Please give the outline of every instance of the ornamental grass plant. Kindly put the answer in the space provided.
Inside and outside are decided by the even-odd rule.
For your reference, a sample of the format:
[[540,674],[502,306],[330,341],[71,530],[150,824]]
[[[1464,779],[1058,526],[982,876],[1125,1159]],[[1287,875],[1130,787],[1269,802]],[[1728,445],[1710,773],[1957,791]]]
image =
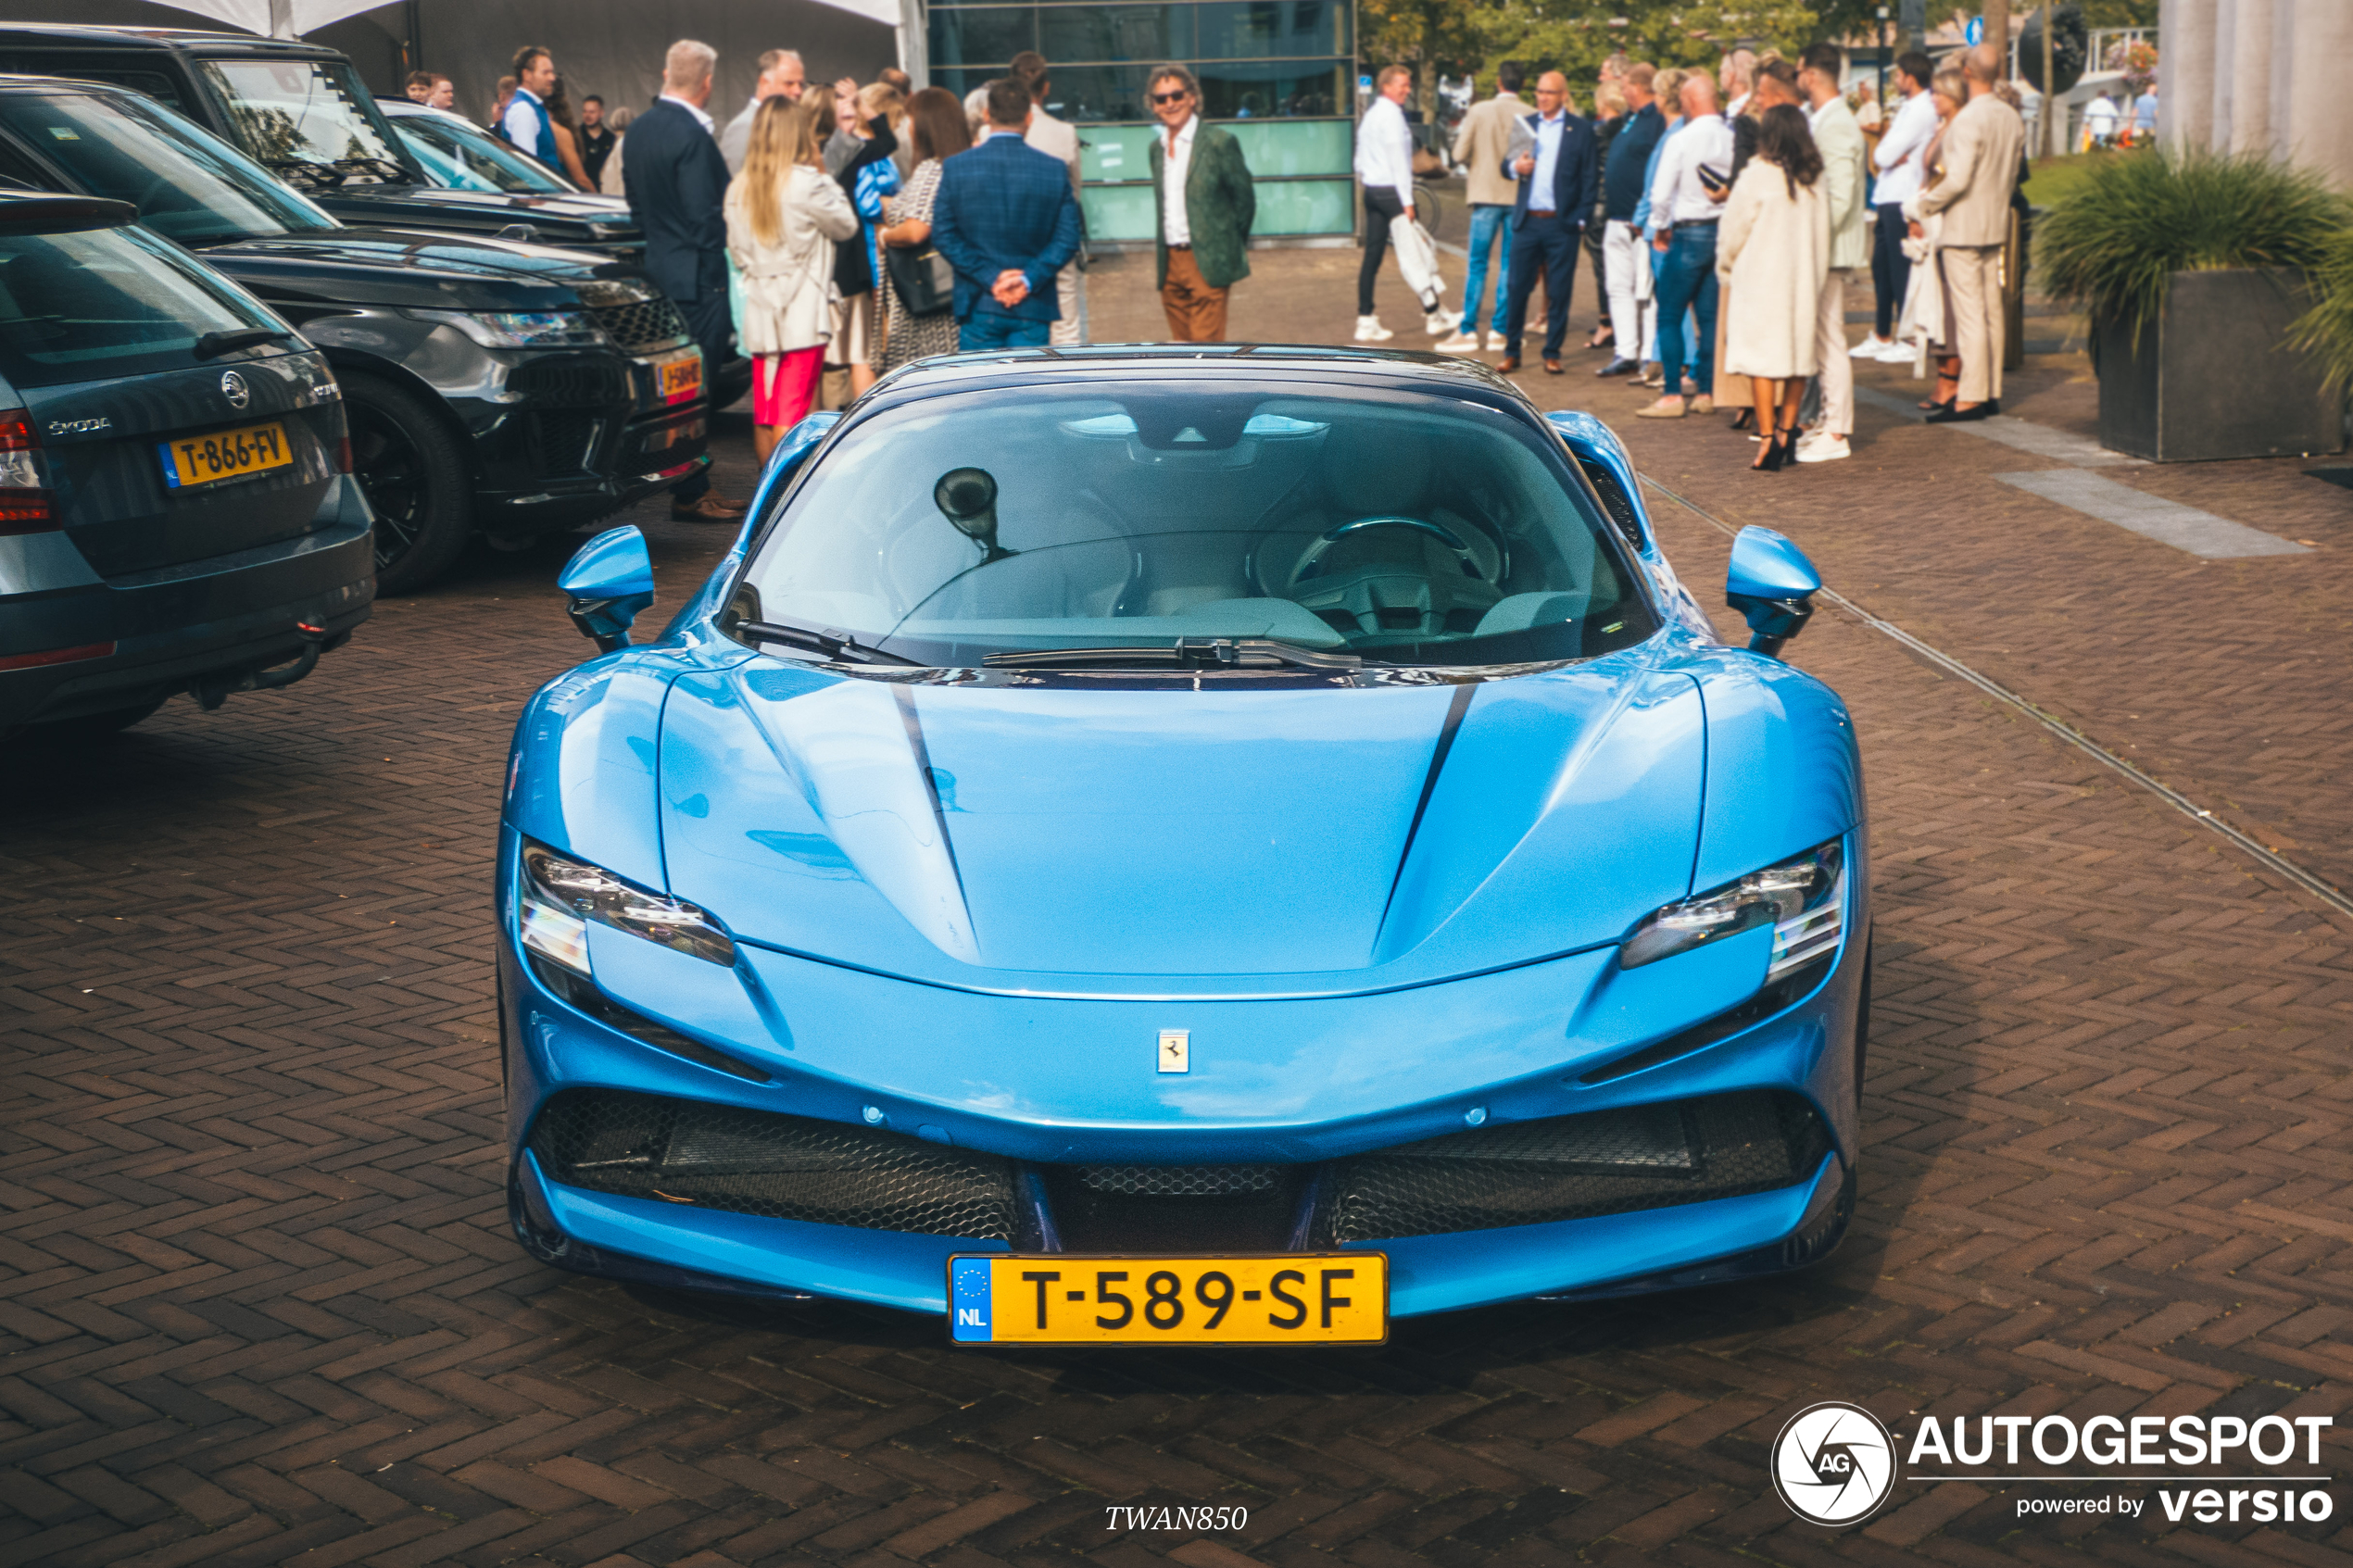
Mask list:
[[2293,347],[2311,351],[2322,365],[2330,389],[2353,394],[2353,226],[2341,226],[2330,236],[2323,257],[2309,271],[2315,305],[2292,327],[2288,344]]
[[2164,307],[2170,277],[2177,271],[2321,267],[2347,220],[2345,203],[2311,170],[2278,164],[2259,156],[2229,156],[2161,147],[2119,155],[2086,174],[2081,184],[2037,222],[2034,240],[2048,292],[2057,299],[2087,306],[2095,318],[2126,326],[2135,342]]

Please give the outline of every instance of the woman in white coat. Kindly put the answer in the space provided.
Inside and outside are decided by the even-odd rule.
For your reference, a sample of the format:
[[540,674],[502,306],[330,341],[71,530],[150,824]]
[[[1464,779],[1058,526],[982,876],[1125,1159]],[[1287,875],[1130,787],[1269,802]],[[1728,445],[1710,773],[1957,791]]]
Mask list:
[[744,168],[727,188],[724,203],[729,254],[741,278],[743,304],[739,328],[742,350],[754,359],[755,449],[763,464],[784,433],[806,416],[819,385],[824,348],[832,334],[832,282],[836,245],[859,233],[860,220],[841,187],[824,171],[819,120],[830,119],[829,105],[796,103],[778,94],[766,100],[752,121]]
[[1801,110],[1779,104],[1760,117],[1757,150],[1736,181],[1720,221],[1717,262],[1739,307],[1726,321],[1726,373],[1751,376],[1761,446],[1753,467],[1768,471],[1780,469],[1791,455],[1806,382],[1818,372],[1816,336],[1820,295],[1828,273],[1831,242],[1829,202],[1820,183],[1824,166]]

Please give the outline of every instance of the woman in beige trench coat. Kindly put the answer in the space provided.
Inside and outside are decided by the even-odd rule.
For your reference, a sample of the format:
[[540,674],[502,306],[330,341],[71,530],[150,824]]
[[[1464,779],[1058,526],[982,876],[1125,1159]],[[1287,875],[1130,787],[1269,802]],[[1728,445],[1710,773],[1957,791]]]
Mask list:
[[1820,295],[1828,273],[1831,240],[1829,205],[1820,184],[1823,164],[1802,111],[1791,105],[1777,105],[1760,119],[1757,150],[1733,186],[1719,227],[1718,271],[1739,304],[1726,324],[1725,371],[1752,378],[1760,443],[1755,469],[1778,470],[1791,456],[1805,382],[1818,372],[1816,336]]

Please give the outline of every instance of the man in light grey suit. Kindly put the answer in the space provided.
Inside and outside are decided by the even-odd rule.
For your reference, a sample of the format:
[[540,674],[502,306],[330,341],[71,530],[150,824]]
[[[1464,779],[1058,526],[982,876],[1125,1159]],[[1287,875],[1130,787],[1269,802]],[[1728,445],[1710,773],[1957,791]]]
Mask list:
[[770,50],[759,56],[760,72],[753,95],[746,107],[724,127],[718,139],[720,149],[731,175],[740,173],[748,154],[749,138],[754,116],[765,99],[780,95],[796,102],[801,98],[805,86],[805,66],[796,50]]
[[2022,119],[1992,90],[1999,78],[2001,56],[1992,44],[1971,48],[1964,67],[1969,98],[1946,127],[1942,146],[1943,178],[1906,202],[1905,215],[1915,222],[1934,212],[1944,214],[1938,248],[1954,307],[1949,339],[1959,359],[1957,396],[1952,408],[1930,414],[1928,422],[1964,422],[1986,419],[1999,411],[2006,321],[2000,285],[2001,258],[2007,238],[2024,139]]
[[[1025,133],[1026,145],[1062,160],[1069,169],[1075,194],[1080,186],[1080,144],[1076,127],[1046,111],[1045,104],[1051,89],[1048,61],[1035,51],[1023,51],[1011,61],[1008,73],[1028,89],[1034,106],[1028,130]],[[1081,339],[1081,303],[1084,281],[1077,266],[1063,267],[1057,277],[1059,316],[1052,325],[1051,342],[1055,346],[1077,346]]]

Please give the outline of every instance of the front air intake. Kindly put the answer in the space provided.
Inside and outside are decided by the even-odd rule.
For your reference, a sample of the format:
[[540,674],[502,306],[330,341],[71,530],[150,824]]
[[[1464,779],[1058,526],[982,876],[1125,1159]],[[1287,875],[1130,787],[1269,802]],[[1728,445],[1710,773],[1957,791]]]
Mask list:
[[614,1090],[583,1089],[560,1092],[540,1111],[528,1143],[547,1176],[559,1184],[617,1196],[811,1223],[980,1240],[1011,1240],[1014,1233],[1013,1184],[1009,1161],[851,1124]]

